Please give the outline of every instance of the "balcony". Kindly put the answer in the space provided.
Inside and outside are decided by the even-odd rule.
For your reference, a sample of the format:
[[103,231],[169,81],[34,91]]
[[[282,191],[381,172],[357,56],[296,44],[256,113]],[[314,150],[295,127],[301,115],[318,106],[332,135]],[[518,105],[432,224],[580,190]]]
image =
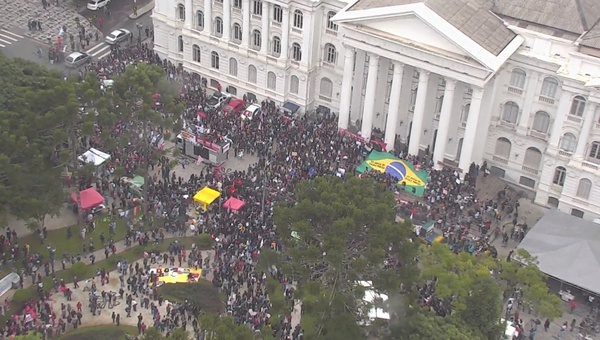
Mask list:
[[291,65],[298,67],[299,67],[300,63],[298,62],[300,61],[290,60]]
[[220,41],[219,37],[220,38],[221,37],[211,35],[210,38],[211,41],[214,42],[219,43]]
[[538,175],[539,172],[540,171],[533,168],[528,167],[524,165],[522,166],[522,170],[533,174]]
[[563,189],[563,186],[554,183],[550,185],[550,190],[556,193],[561,193]]
[[467,122],[465,121],[461,121],[461,126],[462,128],[466,128],[467,124]]
[[239,50],[239,44],[235,42],[229,42],[228,45],[228,47],[234,49]]
[[337,36],[338,34],[338,32],[334,30],[330,29],[326,29],[326,34],[334,36]]
[[508,86],[507,89],[507,91],[518,95],[522,95],[523,93],[523,89],[515,88],[517,87]]
[[567,118],[567,120],[575,123],[580,124],[582,121],[582,117],[575,116],[571,115],[568,115]]
[[567,157],[571,157],[572,156],[572,152],[567,151],[563,150],[558,150],[558,154],[561,156]]
[[301,35],[302,35],[303,32],[302,29],[294,27],[293,27],[291,31],[294,33]]
[[528,135],[529,133],[529,136],[540,139],[545,140],[547,139],[547,133],[545,133],[533,130],[534,129],[530,129]]
[[252,13],[251,18],[252,20],[256,20],[260,21],[262,18],[262,16],[261,15],[253,14]]
[[588,206],[589,204],[590,203],[580,198],[573,197],[573,202],[581,206]]
[[242,9],[237,7],[232,7],[232,12],[237,14],[241,14],[242,13]]
[[321,95],[319,95],[319,99],[329,103],[332,102],[332,99],[328,97]]
[[500,120],[499,123],[500,126],[511,130],[515,130],[517,124],[509,122],[502,120]]
[[272,20],[271,23],[272,26],[280,28],[282,24],[280,24],[282,23],[274,20]]
[[585,168],[587,168],[596,171],[599,169],[598,165],[592,163],[588,161],[583,161],[582,163],[582,167]]
[[276,64],[277,62],[277,58],[272,56],[267,56],[267,63],[272,64]]
[[508,160],[497,156],[493,156],[492,159],[493,161],[504,164],[508,164]]
[[547,104],[554,105],[555,101],[553,98],[546,97],[546,96],[541,95],[538,97],[538,101],[542,102]]

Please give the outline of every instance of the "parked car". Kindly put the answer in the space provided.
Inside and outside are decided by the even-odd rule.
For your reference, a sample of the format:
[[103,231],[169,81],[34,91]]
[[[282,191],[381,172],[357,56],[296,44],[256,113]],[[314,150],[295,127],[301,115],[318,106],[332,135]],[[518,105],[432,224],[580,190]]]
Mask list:
[[231,98],[231,95],[225,92],[221,92],[217,91],[213,93],[213,95],[207,100],[206,105],[210,108],[211,108],[215,109],[221,107],[225,102]]
[[246,102],[242,99],[232,99],[224,108],[224,112],[229,113],[233,112],[234,113],[239,113],[243,111],[246,106]]
[[65,62],[66,66],[69,67],[73,68],[78,67],[90,61],[91,60],[91,56],[86,53],[82,52],[73,52],[66,57]]
[[251,120],[255,117],[262,112],[261,106],[260,106],[256,104],[252,104],[246,108],[241,115],[242,120]]
[[112,31],[110,34],[105,37],[105,42],[110,45],[117,44],[123,41],[125,41],[130,38],[131,33],[129,30],[125,29],[119,29]]
[[92,11],[96,11],[106,6],[107,6],[110,1],[111,0],[90,0],[87,4],[87,9]]

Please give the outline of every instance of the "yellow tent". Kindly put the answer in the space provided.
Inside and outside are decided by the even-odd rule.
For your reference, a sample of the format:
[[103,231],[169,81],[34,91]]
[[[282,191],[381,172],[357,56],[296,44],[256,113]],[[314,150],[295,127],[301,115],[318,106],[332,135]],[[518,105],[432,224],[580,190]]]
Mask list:
[[193,198],[196,203],[202,204],[204,211],[206,211],[208,206],[212,203],[220,196],[219,192],[207,186],[202,189],[195,194]]

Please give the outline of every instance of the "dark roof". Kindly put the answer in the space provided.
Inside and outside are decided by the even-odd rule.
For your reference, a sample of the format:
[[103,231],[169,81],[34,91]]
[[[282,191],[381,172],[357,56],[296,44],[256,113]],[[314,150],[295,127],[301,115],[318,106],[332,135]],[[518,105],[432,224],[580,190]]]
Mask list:
[[600,21],[598,21],[582,38],[580,45],[597,49],[600,49]]
[[349,9],[349,11],[388,7],[405,5],[417,3],[423,3],[433,11],[489,52],[497,56],[517,35],[505,26],[503,20],[497,17],[490,11],[491,5],[488,0],[360,0]]

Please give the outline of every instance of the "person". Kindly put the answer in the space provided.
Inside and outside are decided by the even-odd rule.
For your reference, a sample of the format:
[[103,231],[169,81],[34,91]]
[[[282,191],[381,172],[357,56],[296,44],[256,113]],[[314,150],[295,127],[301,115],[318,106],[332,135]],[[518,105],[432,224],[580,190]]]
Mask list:
[[568,323],[566,322],[564,322],[563,325],[562,325],[558,335],[558,339],[562,339],[566,336],[567,326],[568,328]]
[[548,332],[550,325],[550,320],[548,319],[546,319],[544,323],[544,329],[547,333]]

